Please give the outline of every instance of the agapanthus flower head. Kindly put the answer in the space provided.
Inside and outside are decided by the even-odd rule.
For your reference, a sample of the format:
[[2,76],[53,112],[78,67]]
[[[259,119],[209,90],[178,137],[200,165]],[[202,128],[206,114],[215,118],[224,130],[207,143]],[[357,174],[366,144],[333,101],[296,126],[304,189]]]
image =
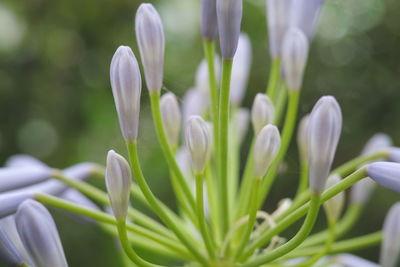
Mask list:
[[170,92],[165,94],[161,98],[160,105],[164,126],[169,142],[172,146],[176,147],[178,143],[179,135],[181,128],[181,113],[178,101],[177,102],[176,96]]
[[254,99],[253,104],[251,111],[251,119],[255,135],[257,135],[265,125],[273,123],[275,115],[275,109],[273,104],[269,97],[267,95],[260,93],[258,93]]
[[368,165],[367,172],[369,177],[373,179],[377,183],[384,187],[389,189],[393,191],[400,192],[400,163],[386,162],[376,162]]
[[383,242],[381,246],[380,263],[382,267],[396,267],[399,261],[400,257],[400,202],[398,202],[393,206],[392,206],[387,215],[384,222],[383,229]]
[[208,40],[213,40],[217,37],[218,31],[217,17],[216,8],[216,0],[201,0],[201,32],[204,38]]

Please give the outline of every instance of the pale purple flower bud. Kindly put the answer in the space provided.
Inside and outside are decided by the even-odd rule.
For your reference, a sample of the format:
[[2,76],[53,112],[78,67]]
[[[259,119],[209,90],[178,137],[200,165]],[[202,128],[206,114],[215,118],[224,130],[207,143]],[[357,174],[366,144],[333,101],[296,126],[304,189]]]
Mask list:
[[328,177],[335,154],[342,128],[342,116],[340,107],[335,98],[331,96],[324,96],[317,101],[310,115],[308,130],[308,153],[309,175],[309,182],[311,190],[316,193],[321,193],[325,186],[326,180]]
[[[325,210],[325,212],[329,218],[335,222],[338,220],[343,210],[343,209],[345,202],[345,194],[343,191],[341,192],[325,202],[323,205]],[[326,183],[325,190],[327,190],[341,181],[341,177],[337,174],[332,174],[334,175],[329,176]]]
[[31,166],[27,166],[22,168],[9,168],[11,167],[4,168],[0,168],[0,193],[30,185],[38,183],[46,180],[50,178],[54,174],[54,170],[50,168],[46,167]]
[[381,247],[380,257],[380,261],[381,267],[396,267],[399,262],[400,250],[400,202],[398,202],[392,206],[389,211],[385,219],[383,227],[383,241]]
[[308,54],[308,41],[306,37],[302,31],[297,28],[290,28],[286,34],[284,38],[282,52],[282,67],[283,75],[289,90],[300,90],[303,80],[304,72],[306,65]]
[[339,266],[350,267],[379,267],[379,265],[359,257],[355,255],[349,254],[344,254],[339,254],[334,256],[334,262],[342,265]]
[[400,163],[400,148],[396,147],[393,147],[389,148],[390,155],[389,156],[389,160]]
[[239,39],[237,51],[233,59],[232,73],[231,77],[230,100],[233,105],[240,106],[246,91],[249,75],[251,65],[252,55],[251,45],[249,37],[243,33],[239,35]]
[[130,48],[126,46],[120,46],[113,56],[110,68],[110,77],[113,94],[122,134],[125,140],[130,141],[134,141],[137,139],[138,131],[140,106],[141,86],[141,79],[139,67],[135,56]]
[[187,124],[185,139],[186,139],[186,145],[190,153],[193,171],[196,173],[199,173],[203,171],[208,161],[211,149],[211,137],[209,129],[206,122],[199,116],[192,116],[189,120]]
[[14,155],[8,158],[6,162],[5,161],[5,166],[8,167],[16,168],[30,166],[35,166],[39,167],[48,168],[48,166],[39,160],[29,155],[21,154],[17,154],[19,155]]
[[264,176],[268,168],[272,162],[275,158],[279,150],[281,142],[279,131],[276,126],[269,124],[263,127],[257,136],[254,147],[254,175],[256,178],[260,178]]
[[368,165],[367,172],[369,177],[382,186],[394,191],[400,192],[400,164],[391,162],[376,162]]
[[[209,70],[208,67],[207,62],[204,58],[199,65],[196,72],[195,82],[196,88],[197,90],[201,90],[206,92],[210,92]],[[218,55],[215,55],[214,59],[214,63],[215,75],[217,81],[219,80],[220,76],[220,59]]]
[[251,118],[255,135],[257,135],[264,126],[268,124],[272,124],[274,120],[275,113],[275,109],[273,104],[272,102],[267,95],[260,93],[258,93],[255,98],[253,102],[253,105],[251,111]]
[[293,0],[290,25],[292,27],[297,27],[303,31],[310,41],[314,34],[318,19],[325,0]]
[[36,266],[45,267],[52,267],[56,266],[59,267],[68,266],[63,249],[56,226],[50,214],[43,205],[33,200],[25,200],[18,208],[15,218],[17,229],[21,239],[32,260]]
[[236,111],[236,112],[233,120],[235,124],[237,134],[238,142],[240,145],[242,143],[247,133],[249,126],[250,117],[250,113],[248,109],[244,108],[241,108]]
[[370,138],[364,147],[361,153],[363,156],[375,154],[375,153],[387,150],[392,146],[392,142],[391,138],[387,135],[382,133],[377,133]]
[[186,93],[183,98],[182,108],[183,116],[183,120],[184,124],[186,124],[190,117],[194,115],[198,115],[200,116],[204,114],[209,106],[209,92],[207,91],[191,88]]
[[160,105],[165,131],[166,131],[169,143],[173,146],[177,146],[178,142],[179,135],[181,127],[181,113],[179,105],[177,99],[173,93],[165,93],[161,98]]
[[192,178],[192,174],[190,164],[191,166],[191,160],[189,151],[186,146],[181,146],[183,147],[180,147],[176,154],[176,160],[178,165],[182,171],[182,172],[187,179],[189,183],[195,183],[194,179],[190,179]]
[[297,134],[297,141],[299,152],[300,157],[302,161],[306,161],[308,158],[308,151],[307,153],[308,146],[307,142],[308,138],[308,127],[310,115],[308,114],[302,118],[300,122]]
[[217,37],[218,31],[217,17],[216,8],[216,0],[201,0],[201,32],[204,38],[208,40],[213,40]]
[[4,218],[0,219],[0,261],[10,266],[19,266],[23,263],[26,263],[33,267],[33,265],[29,256],[24,247],[17,231],[14,216],[9,216]]
[[136,37],[139,48],[145,76],[146,83],[149,91],[154,93],[158,93],[161,91],[163,80],[164,56],[165,44],[165,40],[163,26],[160,16],[152,4],[145,3],[140,5],[136,14],[135,25]]
[[218,25],[218,29],[220,40],[220,47],[223,59],[233,59],[238,45],[238,42],[242,17],[242,10],[243,0],[217,0],[217,11]]
[[132,182],[131,170],[129,165],[127,161],[123,157],[112,150],[110,150],[107,155],[106,180],[106,185],[108,194],[110,201],[111,206],[113,213],[117,220],[125,220],[127,213],[129,204],[130,190]]
[[285,34],[288,30],[291,10],[293,0],[266,0],[267,16],[267,20],[269,40],[269,46],[270,54],[273,59],[281,58],[283,41]]

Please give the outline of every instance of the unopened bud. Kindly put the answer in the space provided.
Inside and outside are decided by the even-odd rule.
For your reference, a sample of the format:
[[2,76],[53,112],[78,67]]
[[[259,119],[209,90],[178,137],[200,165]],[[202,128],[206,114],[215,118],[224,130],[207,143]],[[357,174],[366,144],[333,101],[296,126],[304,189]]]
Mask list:
[[138,131],[140,106],[141,84],[141,79],[139,67],[135,56],[130,48],[126,46],[120,46],[115,53],[112,60],[110,70],[110,78],[116,109],[118,114],[119,122],[122,134],[125,140],[130,141],[134,141],[137,139]]
[[[336,222],[339,218],[342,212],[344,206],[345,200],[345,195],[343,191],[341,192],[325,202],[324,205],[325,211],[327,215],[332,221]],[[327,180],[325,190],[327,190],[336,184],[341,181],[341,177],[336,174],[332,174]]]
[[201,0],[201,32],[204,38],[208,40],[213,40],[217,37],[218,29],[217,19],[216,6],[216,0]]
[[257,136],[254,147],[254,177],[260,178],[264,176],[268,168],[272,162],[275,158],[279,150],[281,142],[279,131],[276,126],[269,124],[263,128]]
[[209,93],[208,91],[200,90],[196,88],[190,88],[186,93],[183,98],[182,108],[183,116],[183,120],[184,124],[186,124],[190,117],[194,115],[198,115],[200,116],[204,114],[209,106]]
[[178,140],[181,127],[181,113],[179,105],[177,99],[173,93],[165,93],[161,98],[160,105],[164,126],[165,130],[167,134],[168,140],[171,145],[176,147],[178,143]]
[[113,212],[113,213],[117,220],[125,220],[128,211],[130,191],[132,180],[130,167],[127,161],[123,157],[112,150],[110,150],[107,155],[106,178],[106,185],[108,194]]
[[308,153],[309,175],[309,182],[311,190],[316,193],[321,193],[325,186],[326,180],[328,177],[335,154],[342,128],[342,116],[340,107],[335,98],[331,96],[324,96],[318,100],[311,113],[309,121],[308,140]]
[[376,162],[368,165],[367,172],[369,177],[382,186],[389,189],[393,191],[400,192],[400,163],[386,162]]
[[210,154],[211,146],[211,138],[209,128],[206,122],[199,116],[192,116],[189,120],[187,124],[186,133],[186,144],[188,149],[190,153],[192,164],[193,171],[199,173],[203,171],[207,163]]
[[304,72],[306,65],[308,54],[308,41],[306,37],[302,31],[297,28],[290,28],[286,34],[284,38],[282,52],[282,65],[283,75],[287,85],[290,90],[300,90],[302,84]]
[[223,59],[233,59],[238,45],[238,42],[242,17],[243,0],[216,0],[217,8],[217,12],[218,24],[220,43],[220,47]]
[[400,251],[400,202],[398,202],[392,206],[389,211],[385,219],[383,227],[383,241],[381,246],[380,259],[380,263],[382,267],[393,267],[398,266]]
[[[208,67],[207,62],[204,58],[199,65],[196,72],[195,83],[196,89],[199,90],[209,93],[210,91],[209,68]],[[220,74],[220,59],[218,55],[215,55],[214,60],[214,65],[215,73],[214,73],[216,80],[219,80]]]
[[303,31],[310,41],[311,40],[315,32],[316,25],[318,21],[321,10],[325,1],[326,0],[293,0],[292,9],[290,16],[291,19],[290,24],[291,27],[297,27]]
[[235,113],[233,121],[234,121],[237,133],[237,136],[239,144],[242,143],[247,133],[249,126],[250,114],[249,110],[244,108],[240,108]]
[[275,114],[275,110],[274,106],[272,102],[267,95],[259,93],[258,93],[255,98],[253,104],[251,112],[251,118],[255,135],[257,135],[264,126],[268,124],[272,124],[274,119]]
[[308,132],[309,114],[308,114],[301,119],[298,130],[297,137],[297,142],[299,151],[300,159],[303,161],[307,161],[308,157],[308,153],[307,150],[308,146],[307,144],[308,136]]
[[344,254],[339,254],[334,256],[334,260],[333,258],[334,263],[341,264],[338,266],[353,267],[379,267],[379,265],[367,260],[355,255],[342,253]]
[[141,4],[136,13],[135,26],[136,36],[139,48],[145,76],[147,87],[150,92],[156,93],[161,91],[163,80],[164,56],[165,44],[165,40],[163,26],[160,16],[152,4],[144,3],[146,4]]
[[0,168],[0,193],[16,189],[38,183],[46,180],[50,178],[54,174],[54,170],[48,167],[36,166],[27,166],[22,168],[9,167],[5,168]]

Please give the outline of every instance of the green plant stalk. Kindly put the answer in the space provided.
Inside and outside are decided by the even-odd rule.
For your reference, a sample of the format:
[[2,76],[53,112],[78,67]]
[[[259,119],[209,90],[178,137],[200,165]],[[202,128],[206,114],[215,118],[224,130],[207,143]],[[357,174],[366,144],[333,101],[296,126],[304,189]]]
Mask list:
[[[113,225],[117,225],[117,222],[114,217],[106,213],[87,208],[81,206],[64,200],[57,197],[52,196],[40,193],[35,194],[35,199],[43,204],[44,204],[70,211],[74,213],[79,214],[100,222]],[[140,226],[128,223],[128,230],[137,235],[151,240],[169,249],[178,253],[182,253],[182,255],[188,255],[187,251],[180,244],[173,240],[171,240],[156,233],[150,231]]]
[[219,101],[219,138],[218,143],[219,147],[218,151],[219,155],[218,154],[219,165],[218,163],[219,177],[220,185],[219,189],[220,193],[221,213],[222,213],[221,217],[222,223],[221,222],[222,230],[221,232],[224,237],[228,231],[229,227],[229,222],[230,214],[229,216],[228,180],[228,137],[229,124],[230,92],[230,84],[233,59],[224,59],[222,67],[222,75],[220,95]]
[[199,229],[206,247],[206,248],[211,259],[215,259],[215,247],[212,239],[210,235],[205,217],[204,211],[203,184],[203,174],[195,174],[196,186],[196,193],[197,209],[196,209],[198,221]]
[[281,144],[280,149],[276,157],[269,168],[268,172],[263,179],[258,206],[259,208],[264,201],[269,191],[276,176],[276,173],[280,163],[281,163],[288,149],[293,133],[296,122],[296,118],[297,116],[300,91],[293,90],[289,92],[289,99],[288,108],[282,133]]
[[250,239],[256,220],[257,210],[258,209],[257,204],[258,193],[261,181],[261,178],[257,177],[253,178],[252,193],[248,215],[249,217],[244,234],[241,235],[241,240],[240,240],[238,248],[235,253],[235,259],[238,260],[242,254],[243,251],[246,245]]
[[[95,187],[82,181],[77,180],[73,180],[63,176],[60,171],[60,173],[52,178],[62,182],[70,187],[74,188],[95,201],[103,205],[108,206],[110,205],[108,197],[106,193]],[[128,216],[132,218],[136,223],[145,227],[152,231],[153,231],[172,240],[176,240],[175,236],[166,228],[162,225],[146,215],[135,209],[129,207],[128,212]]]
[[278,59],[273,59],[270,70],[269,75],[269,79],[266,91],[266,93],[275,104],[275,98],[277,93],[278,85],[280,77],[280,71],[281,61]]
[[288,89],[284,83],[281,83],[281,87],[278,93],[278,94],[275,106],[275,112],[274,125],[280,125],[283,113],[286,103],[288,95]]
[[182,243],[193,255],[197,260],[203,264],[207,265],[207,262],[205,258],[202,253],[198,251],[198,247],[195,240],[191,236],[188,232],[183,232],[183,229],[177,226],[176,221],[171,218],[169,213],[167,213],[163,207],[160,202],[154,195],[150,189],[143,175],[140,165],[137,152],[137,144],[132,142],[127,142],[127,145],[131,167],[136,181],[147,200],[151,206],[153,210],[168,227],[176,236]]
[[300,172],[299,183],[295,197],[294,203],[299,198],[302,193],[307,191],[308,185],[308,164],[306,160],[301,160],[300,165]]
[[207,192],[209,204],[210,213],[211,217],[210,218],[212,226],[211,229],[212,234],[215,236],[215,239],[217,246],[222,242],[221,237],[220,229],[221,229],[219,217],[220,216],[220,212],[218,210],[219,206],[217,202],[218,201],[217,188],[216,181],[214,180],[212,175],[210,166],[208,165],[205,172],[206,180]]
[[390,156],[390,152],[386,151],[382,151],[377,153],[369,155],[363,156],[359,156],[349,161],[335,169],[330,173],[333,174],[338,174],[342,177],[346,176],[362,165],[374,160],[381,159],[385,159],[389,157]]
[[151,107],[154,125],[158,139],[167,162],[172,172],[176,177],[189,204],[192,209],[195,209],[195,201],[193,196],[190,190],[186,180],[176,161],[172,148],[168,142],[167,136],[163,125],[162,116],[160,108],[160,92],[150,92]]
[[[277,235],[286,229],[306,214],[309,206],[310,206],[310,201],[297,209],[293,211],[280,221],[275,227],[271,228],[267,231],[263,232],[251,245],[246,248],[243,259],[246,259],[252,255],[256,249],[261,247],[271,240],[275,235]],[[343,179],[339,182],[324,192],[321,196],[321,203],[323,203],[336,195],[350,187],[355,183],[367,176],[366,172],[366,168],[361,168],[347,177]]]
[[[229,222],[232,223],[233,217],[235,213],[235,204],[237,195],[238,187],[238,178],[240,159],[240,149],[239,138],[237,132],[237,125],[235,121],[232,121],[230,125],[230,131],[229,148],[230,152],[228,156],[228,188],[229,208],[230,212],[229,213],[231,217]],[[237,110],[234,106],[232,109],[232,114],[236,114]]]
[[321,196],[318,194],[312,194],[308,211],[307,216],[302,226],[296,235],[286,243],[267,254],[258,256],[246,263],[241,266],[245,267],[256,267],[270,262],[288,253],[300,245],[307,237],[311,231],[316,221],[321,203]]
[[[373,233],[359,237],[346,240],[335,243],[327,254],[335,254],[344,252],[348,253],[348,252],[360,249],[367,247],[376,245],[382,242],[382,230],[377,232]],[[324,248],[321,249],[321,246],[316,246],[314,247],[304,248],[296,250],[290,253],[287,258],[294,258],[310,256],[314,255],[321,252]]]
[[125,220],[117,220],[117,225],[119,237],[122,246],[125,252],[132,262],[139,266],[144,267],[151,267],[160,266],[151,263],[144,260],[138,255],[136,253],[130,245],[126,229],[126,224]]

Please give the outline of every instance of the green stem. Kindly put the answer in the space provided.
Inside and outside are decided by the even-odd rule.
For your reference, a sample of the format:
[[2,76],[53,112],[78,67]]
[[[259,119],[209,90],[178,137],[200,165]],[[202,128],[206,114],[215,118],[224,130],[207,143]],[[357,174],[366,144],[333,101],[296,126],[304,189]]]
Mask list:
[[196,211],[197,211],[198,222],[201,234],[205,243],[206,247],[206,248],[211,259],[215,259],[215,248],[212,239],[208,230],[207,223],[205,217],[204,211],[203,184],[203,175],[201,174],[197,174],[195,175],[196,183],[196,195],[197,207]]
[[216,182],[213,178],[210,167],[208,165],[206,168],[206,182],[208,199],[210,212],[210,218],[212,226],[211,229],[217,243],[218,245],[221,241],[222,243],[220,229],[221,229],[220,222],[219,218],[220,214],[218,210],[219,206],[217,202],[218,200],[218,194]]
[[292,137],[296,121],[300,92],[293,90],[289,92],[289,99],[288,108],[282,133],[281,144],[278,154],[269,168],[268,172],[264,178],[262,183],[258,207],[260,207],[264,201],[271,187],[276,175],[277,170],[287,151]]
[[253,178],[252,193],[252,197],[250,202],[249,213],[248,215],[249,217],[246,227],[246,229],[243,235],[241,235],[241,240],[239,244],[239,246],[235,254],[235,259],[240,259],[240,257],[247,243],[250,239],[256,220],[257,210],[258,210],[257,203],[258,193],[261,181],[261,178]]
[[267,94],[274,103],[275,103],[275,99],[277,91],[278,84],[280,76],[280,69],[281,63],[279,59],[274,59],[272,62],[270,71],[269,75],[269,79],[267,88],[266,92]]
[[193,210],[195,207],[195,201],[184,176],[177,163],[172,149],[168,142],[168,141],[162,120],[162,117],[160,107],[160,93],[156,92],[151,92],[150,95],[152,114],[157,136],[163,152],[167,162],[171,170],[175,175],[190,206]]
[[129,158],[132,170],[137,183],[153,210],[168,227],[172,231],[174,232],[176,236],[189,251],[203,264],[207,265],[207,262],[203,255],[199,251],[195,241],[191,238],[190,234],[183,232],[183,229],[178,227],[175,222],[169,215],[165,210],[158,199],[154,195],[150,189],[143,175],[139,162],[137,151],[137,144],[132,142],[127,142],[127,146],[129,154]]
[[288,95],[288,88],[287,88],[285,83],[281,83],[281,87],[278,93],[278,94],[275,106],[275,112],[274,125],[280,125],[283,114],[284,108],[285,108]]
[[300,163],[300,174],[299,183],[295,198],[294,203],[298,199],[303,192],[307,192],[306,191],[308,187],[308,164],[306,160],[302,160]]
[[[261,236],[250,245],[246,250],[243,258],[247,258],[251,256],[257,248],[261,247],[272,239],[276,235],[277,235],[286,229],[306,214],[310,203],[308,202],[292,212],[284,218],[274,227],[262,233]],[[353,184],[366,177],[366,168],[361,168],[352,174],[342,180],[324,192],[321,197],[321,203],[322,203],[333,197],[343,191],[352,186]]]
[[159,266],[146,261],[143,259],[138,255],[136,253],[130,245],[126,229],[126,222],[121,220],[117,220],[117,225],[119,236],[120,241],[123,248],[127,255],[136,265],[146,267],[152,267]]
[[224,59],[223,63],[222,72],[222,77],[220,95],[219,102],[219,138],[218,143],[219,147],[218,151],[219,153],[218,157],[219,161],[218,167],[220,184],[221,207],[222,217],[221,215],[222,223],[222,233],[224,237],[229,228],[229,220],[230,216],[229,213],[228,184],[227,186],[228,180],[228,142],[229,114],[230,92],[230,85],[232,66],[232,59]]

